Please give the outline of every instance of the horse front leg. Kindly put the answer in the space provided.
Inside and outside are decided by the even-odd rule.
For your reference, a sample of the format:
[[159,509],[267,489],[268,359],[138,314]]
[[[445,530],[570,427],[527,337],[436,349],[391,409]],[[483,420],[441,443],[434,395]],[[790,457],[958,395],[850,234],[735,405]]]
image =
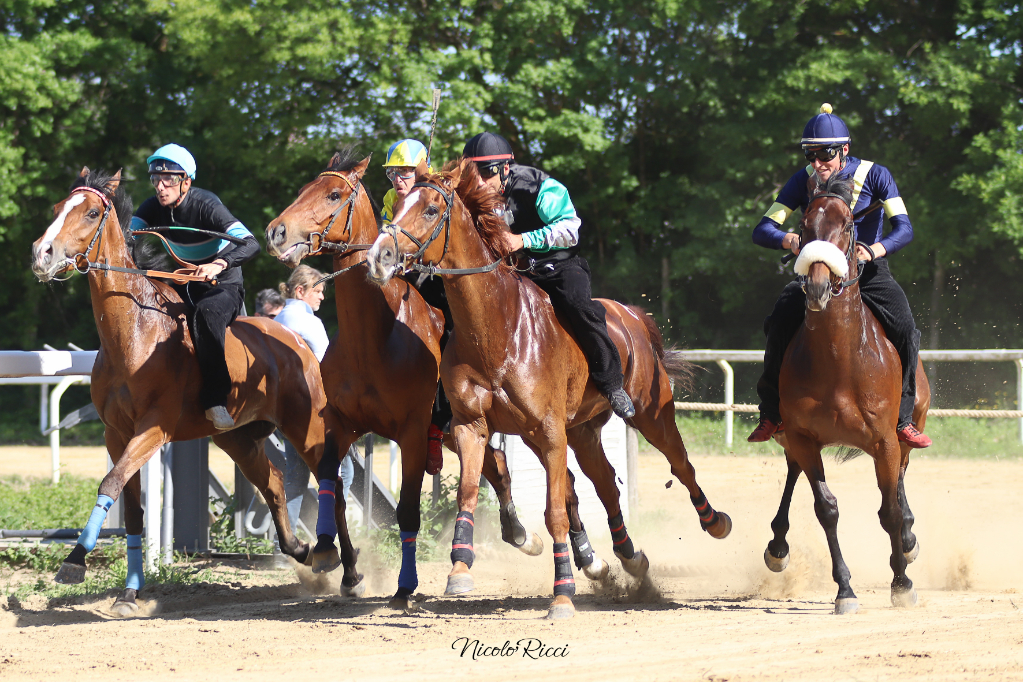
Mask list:
[[457,494],[458,513],[456,518],[451,553],[452,570],[449,574],[445,591],[446,595],[464,594],[474,589],[474,581],[470,572],[475,556],[473,544],[474,515],[478,502],[479,480],[481,475],[484,450],[489,436],[483,418],[479,418],[478,423],[468,424],[453,424],[451,431],[460,461],[460,477]]
[[[357,554],[348,535],[346,516],[346,503],[343,492],[338,494],[339,473],[341,461],[357,438],[362,434],[346,427],[340,413],[331,403],[324,408],[324,445],[322,455],[316,466],[318,497],[318,512],[315,532],[318,539],[311,553],[311,568],[313,573],[323,573],[332,571],[343,564],[345,568],[345,577],[352,587],[359,583],[356,567]],[[342,555],[335,545],[335,539],[339,534],[339,528],[343,529],[340,542]]]
[[906,574],[906,568],[908,564],[903,545],[904,521],[903,511],[900,506],[900,485],[902,481],[901,458],[898,443],[894,434],[880,442],[875,459],[875,470],[882,500],[878,514],[882,526],[889,535],[892,549],[890,564],[894,574],[891,586],[891,601],[895,607],[906,607],[915,606],[917,602],[917,595],[912,583]]
[[137,594],[145,584],[142,537],[144,525],[144,511],[141,504],[141,474],[137,471],[123,488],[125,517],[127,570],[124,590],[119,594],[111,608],[113,615],[120,617],[130,617],[136,615],[139,609],[136,600]]
[[494,489],[498,498],[502,540],[530,556],[537,556],[542,553],[543,543],[537,533],[529,533],[520,522],[511,493],[511,479],[504,451],[492,447],[488,442],[485,448],[482,473]]
[[786,449],[787,475],[785,485],[778,512],[770,524],[775,538],[770,542],[765,550],[764,559],[767,566],[772,572],[781,572],[789,565],[789,546],[786,540],[786,536],[789,529],[789,514],[792,496],[796,482],[802,472],[798,464],[790,457]]
[[[137,432],[128,442],[114,462],[114,467],[106,475],[99,486],[97,502],[76,544],[54,577],[54,581],[61,584],[81,584],[85,578],[87,554],[93,550],[109,510],[124,488],[127,482],[138,473],[144,463],[150,459],[169,439],[168,433],[161,426],[151,426]],[[109,449],[112,443],[119,447],[119,436],[110,436],[107,441]],[[136,528],[139,532],[139,549],[141,553],[141,523]],[[139,519],[141,522],[141,507],[139,507]],[[116,453],[111,449],[112,460]]]
[[915,519],[907,500],[904,481],[906,472],[905,468],[900,467],[897,491],[899,505],[902,511],[903,518],[902,529],[902,547],[907,563],[913,563],[919,555],[920,549],[920,544],[918,539],[912,531]]
[[547,443],[540,443],[547,479],[547,503],[545,513],[546,524],[553,541],[554,567],[555,571],[553,592],[554,597],[548,612],[547,619],[564,619],[574,617],[575,610],[572,598],[575,594],[575,585],[569,553],[568,536],[569,522],[565,504],[567,489],[567,439],[563,430],[552,434]]
[[421,510],[420,506],[422,487],[427,464],[428,444],[426,436],[428,419],[422,419],[415,422],[400,435],[399,447],[401,452],[402,480],[396,512],[400,535],[401,551],[401,565],[398,577],[398,589],[388,604],[392,608],[409,611],[416,609],[412,597],[418,586],[417,562],[416,557],[418,536],[421,525]]

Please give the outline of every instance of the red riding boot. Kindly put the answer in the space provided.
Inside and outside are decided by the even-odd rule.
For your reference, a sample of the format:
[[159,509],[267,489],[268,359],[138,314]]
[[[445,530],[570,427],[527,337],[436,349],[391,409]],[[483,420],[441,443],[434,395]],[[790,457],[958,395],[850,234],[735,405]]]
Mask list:
[[443,433],[439,427],[431,423],[428,432],[428,448],[426,469],[426,473],[430,475],[434,475],[439,473],[443,466],[443,455],[442,451]]
[[783,432],[784,428],[781,422],[777,422],[765,417],[761,417],[758,425],[754,431],[747,438],[748,442],[765,442],[771,439],[774,434]]
[[898,440],[906,443],[913,448],[924,448],[929,447],[933,441],[911,423],[897,431]]

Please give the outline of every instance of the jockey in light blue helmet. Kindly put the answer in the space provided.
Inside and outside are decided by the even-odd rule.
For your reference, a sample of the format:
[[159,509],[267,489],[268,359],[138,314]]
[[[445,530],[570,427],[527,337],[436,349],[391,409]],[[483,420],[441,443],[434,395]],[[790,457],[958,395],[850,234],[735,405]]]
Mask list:
[[190,152],[182,146],[172,143],[163,146],[147,159],[150,174],[167,173],[182,173],[187,177],[194,180],[196,176],[196,163]]

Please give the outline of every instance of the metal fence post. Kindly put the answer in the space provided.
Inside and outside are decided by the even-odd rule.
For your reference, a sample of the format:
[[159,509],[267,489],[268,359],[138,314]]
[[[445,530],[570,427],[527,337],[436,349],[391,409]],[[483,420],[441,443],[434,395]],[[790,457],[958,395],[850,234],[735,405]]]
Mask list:
[[[68,376],[63,379],[53,388],[49,399],[50,427],[54,427],[60,423],[59,407],[62,395],[70,386],[78,381],[78,377]],[[59,428],[50,433],[51,462],[52,472],[52,484],[58,484],[60,480],[60,459]]]
[[[1023,410],[1023,359],[1015,359],[1014,363],[1016,367],[1017,379],[1017,410]],[[1023,443],[1023,417],[1019,421],[1019,432],[1020,442]]]
[[374,435],[368,432],[365,437],[364,495],[363,510],[363,519],[365,527],[367,531],[371,528],[372,516],[373,490],[373,455]]
[[[728,362],[724,360],[716,360],[717,364],[721,367],[725,375],[725,392],[724,403],[730,406],[734,403],[734,371]],[[725,430],[726,446],[730,447],[733,442],[733,410],[725,410]]]
[[630,514],[629,523],[635,523],[639,516],[638,471],[638,431],[633,427],[626,425],[626,446],[628,493],[628,502]]

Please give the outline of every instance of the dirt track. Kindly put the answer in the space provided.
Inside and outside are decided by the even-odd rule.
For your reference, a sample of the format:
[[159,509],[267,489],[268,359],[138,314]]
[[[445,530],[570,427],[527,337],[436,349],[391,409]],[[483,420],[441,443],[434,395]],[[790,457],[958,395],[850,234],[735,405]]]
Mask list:
[[[235,567],[218,569],[239,573],[233,584],[154,588],[143,592],[148,617],[118,622],[105,615],[111,598],[61,605],[31,599],[0,609],[0,679],[152,679],[269,679],[314,665],[333,680],[448,679],[454,670],[491,679],[545,678],[573,679],[754,680],[1023,679],[1023,496],[1023,462],[915,460],[906,481],[922,552],[908,572],[921,595],[918,608],[898,611],[889,604],[888,540],[875,516],[880,500],[869,459],[829,465],[829,483],[840,504],[839,534],[862,612],[842,618],[830,614],[835,593],[823,534],[813,514],[808,486],[801,480],[793,503],[790,568],[780,576],[769,573],[761,561],[785,473],[781,458],[694,457],[698,478],[713,504],[733,516],[732,536],[719,542],[702,533],[681,486],[663,487],[669,477],[663,457],[644,453],[641,465],[641,519],[630,523],[630,532],[652,561],[650,581],[638,586],[625,579],[611,554],[609,538],[601,519],[588,520],[594,547],[617,568],[606,585],[592,585],[579,575],[578,615],[570,622],[544,622],[553,572],[548,540],[544,556],[532,559],[502,546],[478,547],[475,593],[470,597],[442,599],[446,562],[420,566],[422,612],[411,616],[387,610],[386,601],[395,583],[395,567],[381,569],[365,551],[360,566],[370,580],[369,596],[360,601],[311,594],[290,572],[270,573]],[[473,660],[458,638],[475,639],[487,647],[531,639],[510,656]],[[538,641],[554,656],[532,661],[522,650]]]

